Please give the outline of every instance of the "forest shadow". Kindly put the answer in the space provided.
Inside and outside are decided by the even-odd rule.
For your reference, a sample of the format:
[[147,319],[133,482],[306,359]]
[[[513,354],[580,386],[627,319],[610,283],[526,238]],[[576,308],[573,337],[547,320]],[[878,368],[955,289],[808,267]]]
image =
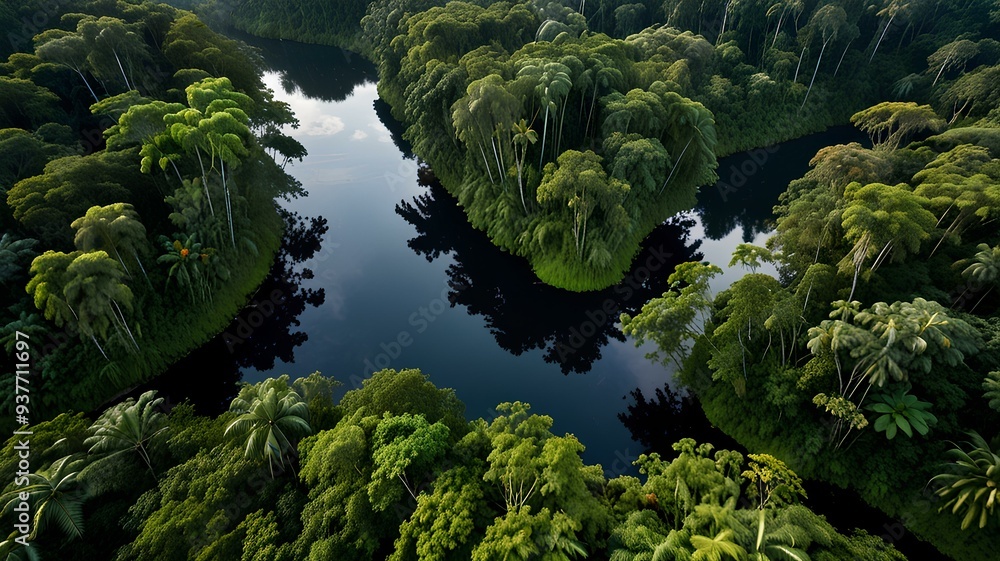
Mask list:
[[617,324],[620,313],[636,314],[650,298],[661,296],[668,288],[667,278],[677,264],[703,259],[698,251],[701,241],[690,241],[690,228],[695,224],[691,218],[675,218],[660,226],[648,236],[623,281],[617,285],[598,291],[575,293],[552,287],[540,282],[523,258],[514,256],[494,246],[485,233],[472,228],[461,208],[427,168],[419,168],[419,183],[429,189],[426,193],[397,205],[396,212],[416,228],[418,234],[407,242],[409,247],[430,262],[448,253],[454,261],[447,269],[451,303],[465,306],[470,314],[482,316],[500,347],[516,356],[540,348],[546,362],[558,364],[564,374],[588,372],[602,355],[602,350],[611,340],[626,341]]
[[271,370],[277,360],[294,363],[294,350],[308,340],[308,334],[294,329],[300,325],[298,318],[308,306],[319,307],[325,302],[325,289],[303,288],[304,281],[313,278],[313,270],[297,266],[311,259],[321,250],[322,241],[329,228],[323,217],[306,218],[280,208],[286,227],[282,243],[268,275],[246,305],[224,331],[176,363],[166,372],[154,380],[135,389],[126,396],[135,397],[148,390],[155,390],[169,405],[188,400],[200,415],[216,416],[227,410],[232,399],[236,396],[243,369]]

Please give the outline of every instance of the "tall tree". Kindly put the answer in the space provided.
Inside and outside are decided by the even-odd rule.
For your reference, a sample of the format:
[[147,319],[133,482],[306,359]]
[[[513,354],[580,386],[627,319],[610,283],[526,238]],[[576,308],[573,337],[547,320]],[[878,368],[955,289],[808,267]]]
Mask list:
[[146,273],[139,256],[148,252],[149,245],[146,235],[146,231],[132,205],[125,203],[116,203],[111,205],[91,207],[84,216],[77,219],[70,226],[76,230],[74,241],[76,248],[83,251],[106,250],[110,248],[127,274],[131,274],[122,256],[122,252],[133,257],[145,277]]
[[[536,143],[538,139],[537,132],[527,124],[525,119],[521,119],[519,123],[512,125],[515,163],[517,171],[518,184],[521,201],[524,212],[528,214],[524,195],[523,174],[523,168],[527,153],[527,149],[529,145]],[[520,147],[521,152],[518,154],[517,148]]]
[[564,206],[570,216],[577,257],[582,261],[585,256],[588,221],[596,209],[600,209],[605,215],[616,211],[625,212],[620,205],[629,189],[628,185],[614,178],[608,178],[601,164],[601,158],[591,151],[583,152],[568,150],[559,156],[557,162],[546,165],[545,172],[537,192],[537,201],[544,205]]
[[841,7],[833,4],[829,4],[818,9],[813,15],[808,25],[811,27],[815,26],[819,31],[822,44],[810,83],[800,109],[805,105],[814,82],[827,45],[831,42],[837,40],[839,33],[847,26],[847,12]]
[[104,341],[109,339],[109,329],[113,328],[120,338],[127,337],[137,351],[139,347],[122,308],[128,311],[132,310],[133,293],[123,281],[124,269],[103,250],[79,254],[66,268],[63,292],[67,303],[77,314],[77,326],[82,334],[93,338],[99,334]]

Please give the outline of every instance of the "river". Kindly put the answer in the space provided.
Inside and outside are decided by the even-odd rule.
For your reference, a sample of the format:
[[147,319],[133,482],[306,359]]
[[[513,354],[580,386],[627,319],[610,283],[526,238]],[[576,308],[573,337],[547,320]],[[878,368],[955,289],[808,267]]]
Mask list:
[[[191,398],[200,412],[215,415],[227,406],[238,380],[253,382],[286,373],[293,378],[317,371],[341,381],[340,393],[358,386],[374,369],[420,368],[436,386],[452,388],[467,407],[467,418],[490,418],[501,401],[529,402],[534,412],[553,416],[555,433],[572,433],[586,446],[584,461],[602,464],[608,477],[636,471],[631,463],[645,448],[636,440],[644,435],[664,443],[687,435],[685,428],[725,446],[731,442],[708,425],[698,407],[689,400],[667,407],[647,406],[628,411],[637,394],[652,397],[657,389],[672,385],[672,371],[645,358],[648,348],[636,348],[615,326],[618,311],[637,312],[645,301],[666,291],[666,278],[677,263],[705,259],[725,269],[714,281],[713,290],[722,290],[746,271],[727,267],[733,247],[742,242],[763,245],[770,232],[771,209],[790,180],[802,176],[813,154],[823,146],[867,139],[851,127],[841,127],[769,148],[720,159],[719,184],[701,189],[698,207],[665,223],[650,235],[624,283],[600,292],[572,294],[540,284],[523,261],[500,250],[466,221],[462,211],[426,170],[421,170],[376,92],[375,69],[358,55],[340,49],[238,36],[260,48],[270,68],[263,81],[294,109],[301,126],[286,130],[308,149],[309,157],[286,168],[307,189],[309,195],[283,203],[284,209],[296,214],[278,263],[250,306],[225,333],[173,369],[155,384],[174,399]],[[863,525],[878,535],[890,522],[855,499],[832,510],[814,500],[811,505],[837,523]],[[218,376],[210,381],[194,377],[188,361],[209,362]],[[907,537],[895,543],[928,559],[926,547]],[[844,495],[817,487],[820,497]]]

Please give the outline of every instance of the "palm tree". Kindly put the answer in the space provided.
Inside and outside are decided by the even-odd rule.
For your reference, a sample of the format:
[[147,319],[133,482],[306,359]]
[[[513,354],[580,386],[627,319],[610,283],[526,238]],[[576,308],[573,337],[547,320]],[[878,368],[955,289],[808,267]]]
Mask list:
[[940,474],[930,480],[940,482],[942,486],[936,493],[948,501],[940,508],[941,512],[949,507],[953,514],[959,514],[964,508],[965,514],[960,527],[965,530],[978,520],[978,527],[983,529],[995,514],[994,508],[1000,503],[997,496],[1000,486],[1000,451],[994,450],[976,431],[968,432],[971,440],[965,443],[971,448],[967,453],[962,445],[957,445],[947,453],[953,459],[949,472]]
[[49,525],[54,524],[62,530],[70,540],[83,537],[83,504],[88,497],[86,492],[78,482],[78,477],[83,461],[73,456],[67,456],[55,461],[46,469],[27,475],[29,485],[19,487],[3,495],[0,500],[4,505],[1,515],[8,515],[21,502],[20,495],[27,492],[30,512],[34,512],[33,528],[27,539],[34,541]]
[[542,65],[540,60],[538,65],[528,64],[519,69],[518,76],[530,76],[537,81],[535,92],[545,109],[545,114],[543,120],[543,135],[538,169],[541,170],[543,166],[548,125],[548,118],[550,109],[558,109],[558,103],[567,96],[572,86],[572,82],[570,77],[571,71],[566,65],[556,62],[549,62]]
[[165,423],[166,417],[162,410],[163,398],[156,398],[154,389],[140,395],[138,401],[129,399],[106,410],[90,428],[92,435],[84,441],[92,454],[101,454],[110,453],[108,457],[127,451],[135,451],[142,459],[152,474],[156,478],[146,446],[157,435],[167,429]]
[[274,462],[284,467],[286,452],[293,447],[292,440],[309,434],[313,431],[308,422],[308,406],[294,390],[265,385],[261,388],[263,392],[251,397],[237,397],[231,405],[230,410],[241,414],[227,426],[225,434],[245,441],[245,457],[261,460],[267,459],[272,478],[274,477]]
[[167,287],[172,279],[180,286],[188,289],[192,298],[207,301],[212,299],[211,286],[210,282],[212,278],[217,277],[224,280],[228,277],[228,271],[217,261],[214,248],[204,248],[198,240],[197,234],[191,234],[183,237],[183,241],[176,239],[171,242],[167,237],[161,236],[160,241],[167,252],[158,258],[156,262],[169,265]]
[[[526,156],[526,152],[529,144],[533,144],[537,142],[538,138],[537,132],[528,125],[525,119],[521,119],[519,123],[515,123],[512,127],[513,137],[513,142],[515,146],[514,154],[517,168],[518,182],[522,206],[526,214],[528,213],[525,202],[523,182],[523,167]],[[521,146],[521,152],[518,156],[517,147]]]
[[1000,245],[990,248],[988,244],[982,243],[977,246],[977,252],[970,263],[962,272],[962,276],[968,280],[977,282],[982,285],[988,285],[987,290],[970,311],[971,314],[996,285],[1000,277]]

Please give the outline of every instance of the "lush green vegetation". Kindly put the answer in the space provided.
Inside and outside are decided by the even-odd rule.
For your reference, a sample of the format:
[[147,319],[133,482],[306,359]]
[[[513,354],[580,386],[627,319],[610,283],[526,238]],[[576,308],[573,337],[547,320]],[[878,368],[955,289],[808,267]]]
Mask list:
[[[316,0],[300,0],[280,7],[263,2],[206,0],[193,6],[207,16],[218,17],[225,7],[236,27],[266,36],[328,43],[360,49],[379,66],[379,92],[405,127],[416,154],[427,161],[464,208],[472,225],[486,231],[497,245],[529,260],[540,280],[558,287],[584,291],[606,287],[621,279],[645,235],[668,217],[693,205],[698,187],[714,182],[715,156],[763,146],[845,122],[856,111],[881,100],[923,94],[971,65],[995,64],[1000,53],[990,35],[989,2],[975,0],[959,8],[926,2],[729,1],[709,4],[679,0],[636,2],[614,1],[440,2],[432,0],[379,0],[369,3],[361,19],[362,2],[327,3]],[[976,106],[956,92],[955,107],[965,112]]]
[[[551,417],[532,413],[527,403],[501,403],[492,419],[465,420],[465,408],[451,390],[437,389],[419,370],[383,370],[334,403],[331,395],[336,382],[317,373],[292,381],[286,376],[243,386],[230,411],[216,418],[198,416],[186,403],[167,411],[151,392],[104,411],[95,422],[68,413],[34,427],[33,446],[44,446],[29,498],[39,531],[31,537],[31,550],[47,559],[198,560],[417,559],[424,560],[641,559],[786,559],[894,561],[906,559],[880,539],[859,531],[845,536],[798,501],[804,494],[798,476],[773,456],[741,454],[684,438],[675,444],[670,458],[644,454],[636,462],[643,477],[607,476],[600,465],[584,465],[580,455],[585,448],[574,436],[553,434]],[[0,470],[13,475],[16,440],[9,440]],[[9,560],[28,550],[8,539],[0,550]],[[4,522],[8,521],[16,501],[9,494],[2,497]]]
[[[4,196],[1,283],[13,297],[0,312],[0,334],[9,352],[17,331],[30,335],[34,352],[33,419],[49,418],[71,407],[89,410],[156,374],[225,328],[267,274],[281,238],[282,224],[273,199],[297,194],[301,187],[281,169],[288,158],[303,156],[302,146],[279,133],[280,126],[296,122],[285,104],[275,101],[260,80],[260,63],[252,52],[210,30],[191,14],[150,2],[81,1],[66,3],[25,2],[3,14],[28,24],[11,25],[10,47],[0,68],[0,187]],[[13,377],[4,377],[4,410],[13,411]]]
[[[778,228],[765,247],[739,245],[730,265],[743,264],[752,272],[713,297],[708,282],[720,270],[711,264],[689,263],[679,266],[669,280],[677,284],[634,317],[622,316],[625,332],[658,346],[651,358],[679,366],[681,381],[696,392],[710,421],[750,449],[774,454],[803,476],[851,488],[954,559],[971,560],[993,557],[998,546],[996,497],[1000,410],[998,396],[1000,300],[997,296],[1000,201],[1000,132],[991,100],[997,84],[988,81],[998,67],[970,65],[952,74],[936,54],[928,71],[913,82],[937,87],[923,90],[928,105],[888,101],[857,113],[851,120],[872,136],[872,149],[853,143],[820,149],[805,176],[791,183],[775,209]],[[917,142],[907,143],[919,131],[946,129],[948,120],[952,128]],[[778,278],[754,270],[766,261],[777,267]]]

